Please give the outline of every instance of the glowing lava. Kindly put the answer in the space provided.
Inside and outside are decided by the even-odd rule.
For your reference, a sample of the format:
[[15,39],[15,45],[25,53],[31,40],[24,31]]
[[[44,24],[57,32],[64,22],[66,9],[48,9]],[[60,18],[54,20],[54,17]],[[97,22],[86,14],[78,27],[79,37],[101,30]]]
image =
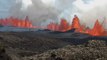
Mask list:
[[66,21],[68,20],[62,19],[61,20],[60,24],[50,23],[47,28],[48,29],[54,31],[58,31],[65,32],[69,30],[76,29],[75,32],[77,32],[89,34],[93,36],[107,36],[107,32],[104,28],[99,22],[100,21],[96,20],[94,27],[91,29],[85,26],[86,25],[81,25],[80,22],[79,18],[75,15],[74,17],[71,25]]
[[92,29],[87,27],[85,27],[87,26],[82,24],[81,26],[79,18],[75,15],[71,24],[68,23],[66,19],[62,18],[59,24],[52,22],[46,26],[48,27],[46,28],[44,28],[44,26],[39,27],[35,26],[33,26],[31,22],[27,16],[26,18],[22,20],[23,19],[14,18],[12,17],[4,19],[0,19],[0,25],[3,26],[10,26],[22,28],[31,28],[44,29],[48,29],[52,31],[56,31],[65,32],[70,30],[75,29],[75,32],[84,33],[94,36],[107,36],[107,32],[105,28],[104,28],[102,24],[101,25],[97,19],[96,21],[93,28]]
[[62,19],[61,20],[59,27],[59,31],[65,32],[65,31],[69,30],[69,25],[67,21],[68,20]]
[[96,36],[100,36],[104,35],[105,30],[104,29],[102,25],[100,24],[98,20],[97,19],[93,28],[89,33],[90,34]]
[[27,16],[25,20],[22,20],[17,18],[9,17],[11,18],[1,19],[0,20],[0,25],[3,26],[10,26],[22,28],[35,28],[35,25],[34,27],[30,21],[29,20]]

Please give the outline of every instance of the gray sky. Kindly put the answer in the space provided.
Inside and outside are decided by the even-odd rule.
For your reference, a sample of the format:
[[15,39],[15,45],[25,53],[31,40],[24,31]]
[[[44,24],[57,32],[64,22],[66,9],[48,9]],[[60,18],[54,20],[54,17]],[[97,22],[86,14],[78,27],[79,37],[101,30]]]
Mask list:
[[9,16],[10,13],[9,12],[10,9],[13,4],[14,4],[15,0],[0,0],[0,18],[3,18]]

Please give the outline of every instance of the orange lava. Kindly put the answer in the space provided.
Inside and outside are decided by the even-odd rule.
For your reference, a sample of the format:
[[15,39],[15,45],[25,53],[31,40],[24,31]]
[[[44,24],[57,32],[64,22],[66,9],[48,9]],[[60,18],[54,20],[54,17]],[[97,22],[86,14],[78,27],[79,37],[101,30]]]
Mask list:
[[79,18],[75,15],[71,24],[70,25],[68,21],[67,23],[67,20],[63,18],[61,20],[59,24],[52,22],[46,26],[48,27],[46,28],[43,26],[39,27],[37,26],[33,26],[31,21],[30,21],[28,17],[26,17],[26,18],[22,20],[23,19],[14,18],[12,17],[4,19],[0,19],[0,25],[3,26],[10,26],[22,28],[33,28],[44,29],[48,29],[54,31],[66,32],[66,31],[70,30],[75,29],[75,32],[84,33],[94,36],[107,36],[107,32],[103,25],[101,24],[100,23],[97,19],[93,27],[94,28],[90,28],[86,27],[87,26],[82,24],[81,26]]
[[71,25],[66,21],[68,20],[62,19],[61,20],[60,24],[52,23],[49,24],[47,28],[48,29],[54,31],[58,31],[65,32],[72,29],[76,29],[75,32],[85,33],[93,36],[107,36],[107,32],[104,28],[102,24],[101,25],[97,19],[96,21],[93,28],[91,29],[85,26],[86,25],[81,25],[80,22],[79,18],[75,15],[74,17]]
[[29,20],[27,16],[25,19],[25,20],[20,19],[11,17],[10,18],[2,19],[0,19],[0,25],[3,26],[10,26],[22,28],[35,28],[35,25],[34,27],[30,21]]

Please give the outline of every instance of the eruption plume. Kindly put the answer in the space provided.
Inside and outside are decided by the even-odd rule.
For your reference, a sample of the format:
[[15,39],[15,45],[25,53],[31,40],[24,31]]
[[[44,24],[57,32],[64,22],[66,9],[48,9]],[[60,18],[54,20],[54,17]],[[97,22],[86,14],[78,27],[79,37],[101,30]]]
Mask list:
[[106,18],[107,16],[106,9],[107,11],[107,0],[15,0],[17,1],[15,5],[11,8],[11,14],[9,15],[14,16],[20,18],[25,18],[25,16],[29,16],[29,18],[33,21],[33,25],[34,24],[40,25],[41,23],[45,24],[44,23],[51,19],[52,20],[56,22],[59,22],[60,20],[60,18],[65,18],[68,22],[72,22],[73,17],[74,15],[78,15],[78,16],[80,19],[81,20],[80,23],[84,23],[88,24],[88,26],[92,28],[93,27],[96,20],[97,19],[101,20],[98,22],[102,22],[104,17]]

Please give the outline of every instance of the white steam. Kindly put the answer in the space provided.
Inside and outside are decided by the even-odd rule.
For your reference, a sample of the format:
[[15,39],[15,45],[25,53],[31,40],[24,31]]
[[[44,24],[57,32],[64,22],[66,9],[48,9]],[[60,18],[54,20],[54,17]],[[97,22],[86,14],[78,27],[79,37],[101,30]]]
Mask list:
[[65,18],[69,21],[67,22],[71,22],[74,15],[78,15],[81,21],[81,23],[85,23],[89,26],[92,27],[96,20],[97,19],[99,19],[101,23],[104,19],[104,17],[107,18],[107,11],[106,13],[107,7],[106,8],[107,4],[107,0],[18,0],[20,1],[16,0],[17,1],[19,1],[12,7],[11,12],[12,14],[11,15],[16,17],[23,18],[26,16],[29,16],[32,21],[36,24],[40,24],[40,22],[44,22],[44,23],[49,20],[53,20],[57,22],[60,21],[57,19],[61,18]]
[[24,10],[22,9],[27,9],[27,7],[32,5],[32,1],[30,0],[22,0],[22,4],[23,4],[21,9]]
[[59,13],[56,9],[53,8],[55,7],[51,7],[53,6],[49,4],[53,2],[49,1],[51,2],[48,2],[49,6],[46,4],[47,3],[41,0],[19,0],[21,1],[17,1],[16,4],[17,5],[14,5],[10,11],[11,11],[11,15],[15,17],[21,18],[25,18],[27,16],[32,20],[35,25],[40,25],[41,21],[42,22],[46,23],[44,22],[50,19],[55,20],[57,20],[57,17]]
[[[107,0],[86,0],[87,3],[86,3],[82,0],[76,0],[78,1],[74,2],[74,5],[78,7],[79,11],[82,11],[80,13],[80,17],[82,21],[83,22],[90,26],[91,28],[93,26],[97,18],[98,20],[99,18],[99,20],[102,24],[103,20],[107,17],[107,10],[106,12],[107,8],[106,5],[107,7]],[[107,25],[104,27],[106,27],[107,28],[106,26],[107,26]]]

